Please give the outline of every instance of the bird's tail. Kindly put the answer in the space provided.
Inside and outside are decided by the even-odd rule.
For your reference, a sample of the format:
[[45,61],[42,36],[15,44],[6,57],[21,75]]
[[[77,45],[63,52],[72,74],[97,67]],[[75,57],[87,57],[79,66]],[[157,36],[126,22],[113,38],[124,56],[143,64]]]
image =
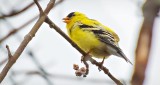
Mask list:
[[133,65],[132,63],[126,56],[122,51],[119,51],[117,52],[119,57],[121,57],[127,61],[125,62],[128,62]]

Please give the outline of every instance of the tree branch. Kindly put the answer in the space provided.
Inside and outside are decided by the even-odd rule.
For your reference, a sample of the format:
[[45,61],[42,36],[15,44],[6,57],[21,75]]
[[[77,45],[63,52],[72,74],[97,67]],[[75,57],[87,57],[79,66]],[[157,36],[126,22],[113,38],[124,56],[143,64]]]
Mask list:
[[42,15],[38,20],[31,30],[24,38],[24,39],[16,51],[11,59],[13,59],[11,61],[7,62],[6,66],[4,67],[0,75],[0,83],[1,83],[7,74],[9,70],[19,57],[25,48],[35,35],[38,30],[45,20],[47,15],[48,15],[49,12],[52,8],[54,6],[55,0],[50,0],[50,1],[47,6],[44,12],[45,14],[46,15]]
[[8,17],[11,17],[19,14],[22,13],[31,7],[36,3],[33,2],[29,4],[29,5],[22,9],[18,11],[13,11],[9,14],[3,14],[1,17],[0,15],[0,19]]
[[132,77],[131,84],[134,85],[143,85],[144,80],[145,78],[146,68],[147,66],[150,53],[152,41],[152,34],[154,21],[156,17],[158,14],[160,8],[160,4],[159,0],[147,0],[144,5],[143,7],[143,11],[144,19],[141,29],[138,41],[136,50],[135,55],[135,68],[134,73]]

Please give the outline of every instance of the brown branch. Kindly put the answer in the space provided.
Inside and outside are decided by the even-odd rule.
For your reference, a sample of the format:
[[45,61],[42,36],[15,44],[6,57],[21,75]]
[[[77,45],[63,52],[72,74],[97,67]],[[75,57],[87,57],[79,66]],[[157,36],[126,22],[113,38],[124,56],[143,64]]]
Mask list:
[[39,17],[37,16],[34,17],[19,27],[17,28],[13,28],[13,30],[12,30],[5,36],[1,39],[0,38],[0,43],[1,43],[11,36],[12,35],[16,33],[27,26]]
[[102,66],[101,65],[100,63],[95,60],[91,57],[89,57],[87,53],[86,53],[72,41],[60,28],[56,25],[47,17],[45,22],[48,23],[49,26],[55,30],[63,37],[76,49],[84,56],[85,56],[85,58],[87,57],[87,59],[85,59],[83,60],[88,60],[94,65],[95,65],[102,70],[103,70],[103,72],[109,76],[117,85],[123,85],[120,81],[113,76],[106,67]]
[[64,0],[60,0],[56,2],[55,5],[56,6],[63,2],[64,2]]
[[13,11],[9,14],[3,14],[1,17],[0,15],[0,19],[8,17],[11,17],[19,14],[22,13],[31,7],[36,3],[33,2],[29,4],[29,5],[22,9],[18,11]]
[[46,15],[42,15],[38,20],[29,33],[25,36],[23,41],[22,42],[19,46],[18,48],[11,59],[11,61],[7,62],[6,66],[4,67],[0,75],[0,83],[1,83],[7,74],[9,70],[16,61],[18,59],[25,48],[35,35],[38,30],[43,23],[45,21],[46,17],[54,5],[55,1],[56,0],[50,0],[50,1],[47,6],[44,12],[45,14]]
[[152,37],[153,27],[154,21],[158,13],[160,8],[160,4],[159,0],[147,0],[144,5],[143,7],[143,11],[144,19],[141,29],[138,41],[136,50],[135,55],[136,56],[135,59],[136,60],[135,63],[135,68],[134,73],[132,77],[131,83],[133,84],[131,85],[143,85],[144,80],[145,78],[146,68],[147,66],[150,53],[152,41]]

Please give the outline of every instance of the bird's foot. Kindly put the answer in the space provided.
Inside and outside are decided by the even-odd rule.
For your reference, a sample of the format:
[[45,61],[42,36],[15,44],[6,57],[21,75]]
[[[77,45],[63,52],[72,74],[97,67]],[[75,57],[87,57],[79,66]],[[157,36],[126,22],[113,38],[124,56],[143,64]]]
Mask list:
[[98,63],[101,65],[99,65],[98,69],[100,72],[103,67],[103,63],[101,62]]

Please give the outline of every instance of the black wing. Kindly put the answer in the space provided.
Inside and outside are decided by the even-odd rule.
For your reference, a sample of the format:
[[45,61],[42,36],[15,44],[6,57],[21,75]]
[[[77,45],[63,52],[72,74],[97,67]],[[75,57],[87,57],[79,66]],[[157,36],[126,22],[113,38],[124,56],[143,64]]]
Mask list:
[[121,57],[127,61],[128,62],[132,64],[130,61],[125,55],[119,47],[118,44],[116,44],[115,40],[111,33],[108,32],[101,29],[97,30],[91,30],[98,38],[101,42],[103,42],[108,45],[112,47],[116,52],[117,56]]

